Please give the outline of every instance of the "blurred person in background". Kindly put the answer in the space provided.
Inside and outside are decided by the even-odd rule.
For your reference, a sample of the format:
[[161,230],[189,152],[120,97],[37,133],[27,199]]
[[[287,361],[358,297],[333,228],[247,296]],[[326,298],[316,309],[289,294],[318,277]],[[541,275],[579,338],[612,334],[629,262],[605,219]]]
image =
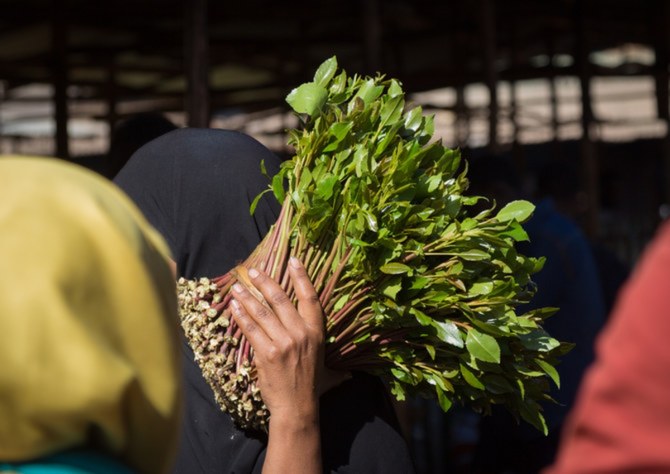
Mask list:
[[562,435],[559,453],[552,467],[542,472],[549,474],[624,473],[670,473],[670,364],[670,300],[668,296],[668,283],[670,279],[670,224],[665,223],[659,230],[619,295],[614,310],[597,342],[597,358],[586,374],[575,405],[571,412]]
[[109,181],[81,167],[56,159],[0,156],[0,262],[0,361],[0,471],[27,473],[168,473],[177,443],[181,396],[177,339],[175,283],[168,264],[169,249],[129,199]]
[[[535,195],[537,202],[549,198],[558,212],[577,223],[582,221],[590,205],[587,193],[583,188],[578,171],[574,165],[567,160],[549,160],[538,169]],[[607,247],[600,242],[586,237],[597,268],[607,316],[612,310],[619,290],[630,274],[630,267]]]
[[[547,437],[523,421],[519,424],[509,413],[496,406],[492,415],[481,417],[479,439],[473,463],[476,473],[536,473],[553,461],[564,419],[572,405],[583,374],[594,357],[593,347],[596,336],[604,323],[605,307],[598,272],[588,241],[576,223],[558,211],[551,197],[543,197],[535,202],[536,208],[532,217],[524,226],[530,241],[520,243],[517,248],[521,254],[536,257],[547,257],[543,269],[532,277],[538,289],[530,303],[519,308],[521,312],[542,307],[559,308],[558,312],[546,320],[543,326],[551,336],[561,341],[574,343],[576,347],[564,357],[557,368],[561,379],[560,389],[555,389],[550,393],[558,403],[545,403],[543,409],[549,432]],[[511,200],[528,198],[523,193],[518,174],[506,157],[488,155],[471,159],[468,176],[471,194],[485,196],[495,202],[499,209]]]

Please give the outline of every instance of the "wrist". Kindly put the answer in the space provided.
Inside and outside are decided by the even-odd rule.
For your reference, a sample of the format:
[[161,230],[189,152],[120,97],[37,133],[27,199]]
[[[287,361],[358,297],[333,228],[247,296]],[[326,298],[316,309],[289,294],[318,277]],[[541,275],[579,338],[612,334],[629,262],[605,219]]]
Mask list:
[[291,409],[275,410],[271,412],[269,423],[269,430],[285,433],[293,432],[298,433],[318,429],[319,425],[319,410],[318,403],[311,406],[301,406],[300,409]]

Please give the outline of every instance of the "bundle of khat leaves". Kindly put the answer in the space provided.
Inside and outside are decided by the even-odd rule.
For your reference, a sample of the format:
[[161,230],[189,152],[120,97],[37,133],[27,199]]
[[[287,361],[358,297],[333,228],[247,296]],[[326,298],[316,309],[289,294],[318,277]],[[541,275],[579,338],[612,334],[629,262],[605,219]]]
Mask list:
[[293,297],[287,269],[288,256],[295,255],[304,263],[319,295],[327,320],[326,365],[333,369],[368,372],[382,377],[398,399],[416,395],[436,398],[445,412],[455,401],[487,413],[492,404],[501,404],[546,432],[539,401],[549,398],[550,379],[559,384],[555,364],[567,348],[544,332],[540,323],[551,311],[544,309],[517,315],[516,307],[530,300],[535,288],[530,276],[541,268],[543,261],[518,254],[514,243],[528,238],[521,224],[533,213],[532,204],[517,200],[496,211],[492,208],[476,213],[473,206],[480,198],[467,195],[466,167],[457,152],[432,139],[434,121],[418,107],[407,110],[400,82],[382,77],[348,77],[332,57],[319,67],[313,81],[294,89],[286,99],[300,118],[300,127],[290,131],[290,142],[296,153],[272,180],[271,190],[283,206],[277,222],[249,258],[236,269],[216,279],[179,280],[182,325],[219,404],[242,428],[267,429],[268,414],[255,383],[253,352],[230,313],[231,287],[238,280],[247,285],[244,268],[258,267],[272,276]]

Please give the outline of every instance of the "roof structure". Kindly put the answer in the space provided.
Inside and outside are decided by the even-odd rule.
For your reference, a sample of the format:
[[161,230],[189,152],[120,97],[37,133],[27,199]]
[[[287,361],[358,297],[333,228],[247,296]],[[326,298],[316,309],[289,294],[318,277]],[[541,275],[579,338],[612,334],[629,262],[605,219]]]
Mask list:
[[[98,100],[112,110],[72,107],[72,115],[122,115],[141,108],[150,100],[153,107],[169,111],[184,110],[190,84],[196,88],[208,84],[207,98],[211,111],[229,107],[251,112],[281,106],[288,90],[307,79],[320,62],[334,54],[347,69],[369,74],[378,71],[400,78],[409,92],[464,86],[480,82],[491,86],[497,82],[570,76],[652,75],[665,71],[661,62],[666,62],[668,6],[661,0],[478,0],[463,2],[436,0],[326,0],[321,2],[252,0],[240,2],[196,0],[116,0],[112,2],[92,2],[84,0],[0,0],[0,78],[5,84],[5,96],[21,84],[44,83],[66,86],[66,98],[74,103]],[[650,58],[624,57],[614,65],[593,55],[628,45],[644,45],[652,51]]]
[[[533,129],[544,139],[577,138],[580,142],[581,161],[591,194],[596,202],[601,182],[595,143],[608,133],[615,138],[624,124],[668,142],[668,64],[670,36],[670,5],[664,0],[414,0],[249,0],[239,1],[175,0],[115,0],[107,3],[84,0],[0,0],[0,144],[33,134],[54,143],[53,154],[64,157],[74,154],[72,137],[98,134],[125,116],[148,110],[166,112],[189,126],[209,126],[280,117],[264,124],[263,133],[282,137],[287,109],[284,98],[293,87],[309,79],[322,60],[334,55],[347,71],[370,75],[378,71],[400,79],[406,91],[425,108],[444,114],[443,124],[455,146],[484,145],[493,150],[526,140]],[[648,112],[643,117],[632,114],[629,99],[642,100]],[[618,101],[618,109],[602,107]],[[542,103],[542,111],[535,113],[538,102]]]

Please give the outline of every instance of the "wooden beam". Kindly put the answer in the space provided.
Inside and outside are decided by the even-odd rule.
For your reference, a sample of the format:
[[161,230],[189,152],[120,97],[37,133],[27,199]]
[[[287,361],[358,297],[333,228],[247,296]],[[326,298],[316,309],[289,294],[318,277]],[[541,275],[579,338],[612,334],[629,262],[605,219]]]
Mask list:
[[207,0],[184,0],[185,38],[185,50],[184,55],[187,80],[187,88],[185,109],[187,114],[187,122],[190,127],[208,128],[210,118],[209,84],[208,75],[209,48],[207,22]]
[[591,67],[589,57],[588,31],[589,23],[583,2],[575,2],[575,27],[576,31],[575,54],[579,76],[581,96],[582,113],[581,117],[582,135],[580,142],[582,169],[586,191],[589,198],[589,207],[587,211],[586,232],[591,238],[596,238],[599,232],[600,189],[598,156],[593,134],[594,120],[591,95]]
[[106,119],[108,124],[110,139],[111,137],[118,117],[117,104],[118,100],[117,81],[117,73],[115,57],[113,55],[108,58],[107,71],[107,78],[105,90],[107,109]]
[[[517,171],[521,175],[525,175],[527,168],[523,148],[520,143],[520,134],[521,128],[519,124],[518,89],[518,85],[515,79],[509,80],[510,92],[510,108],[509,117],[512,124],[512,141],[511,156]],[[515,15],[509,21],[503,24],[508,27],[511,69],[517,69],[522,65],[523,59],[520,53],[520,45],[523,41],[521,34],[520,22]]]
[[365,0],[364,11],[364,26],[366,61],[366,67],[368,74],[373,75],[378,72],[382,72],[382,23],[380,12],[380,7],[379,0]]
[[468,147],[468,143],[470,136],[470,126],[469,113],[467,108],[467,104],[465,100],[465,87],[461,85],[456,87],[456,101],[455,105],[456,115],[456,136],[455,138],[457,146],[462,149]]
[[[559,134],[558,99],[556,80],[555,76],[548,78],[549,86],[550,117],[550,121],[552,133],[552,141],[551,152],[554,158],[560,158]],[[550,65],[554,66],[555,56],[555,42],[553,36],[554,32],[550,30],[546,32],[547,36],[546,40],[547,46],[547,50],[550,61]]]
[[670,7],[665,0],[654,2],[653,15],[651,19],[651,29],[654,40],[655,58],[655,72],[654,76],[657,102],[657,112],[658,118],[664,121],[666,126],[666,132],[661,141],[661,149],[663,172],[663,198],[666,203],[670,203],[670,94],[669,86],[670,76],[668,69],[670,64],[670,36],[667,29],[670,19]]
[[[457,147],[461,149],[467,148],[470,136],[470,118],[465,97],[465,88],[467,83],[462,65],[466,62],[467,53],[465,51],[465,47],[466,41],[464,37],[464,33],[458,28],[451,29],[450,56],[451,61],[446,66],[451,80],[443,79],[445,84],[452,84],[456,92],[456,98],[454,106],[455,116],[455,135],[454,139]],[[456,21],[462,17],[463,6],[457,2],[449,2],[449,7],[448,16]],[[407,85],[405,78],[403,78],[403,83]]]
[[55,155],[64,159],[69,159],[68,106],[67,89],[68,85],[67,62],[67,43],[68,37],[67,10],[68,6],[66,0],[52,0],[53,13],[52,18],[52,52],[54,99],[54,116],[56,128],[55,135]]
[[490,102],[489,105],[489,122],[488,147],[490,151],[495,152],[498,150],[498,135],[497,131],[499,110],[497,90],[498,76],[495,62],[497,57],[496,44],[496,25],[495,8],[493,0],[480,0],[480,16],[479,20],[483,45],[483,58],[485,83],[489,91]]

